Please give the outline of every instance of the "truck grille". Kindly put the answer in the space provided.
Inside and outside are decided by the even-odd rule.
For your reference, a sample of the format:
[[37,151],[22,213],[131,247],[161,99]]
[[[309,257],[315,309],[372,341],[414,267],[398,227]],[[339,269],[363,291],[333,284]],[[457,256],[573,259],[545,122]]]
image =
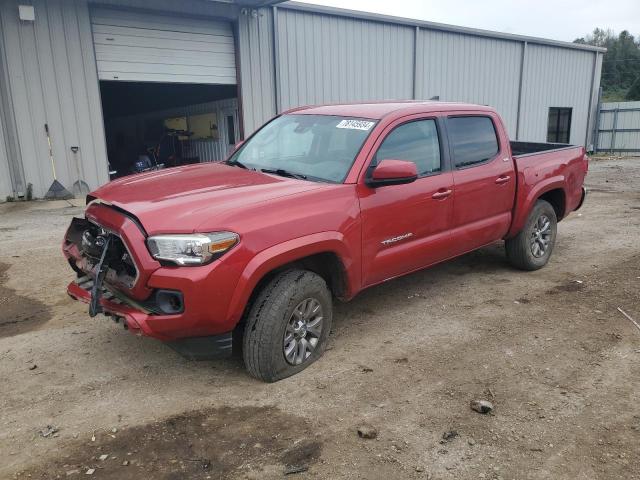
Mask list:
[[106,282],[112,285],[129,289],[134,286],[138,276],[138,270],[131,255],[123,241],[116,233],[108,231],[86,219],[74,218],[68,231],[65,240],[66,244],[75,244],[81,257],[75,259],[75,268],[86,274],[94,275],[95,267],[100,261],[107,234],[112,236],[108,250],[105,254],[109,267],[105,278]]

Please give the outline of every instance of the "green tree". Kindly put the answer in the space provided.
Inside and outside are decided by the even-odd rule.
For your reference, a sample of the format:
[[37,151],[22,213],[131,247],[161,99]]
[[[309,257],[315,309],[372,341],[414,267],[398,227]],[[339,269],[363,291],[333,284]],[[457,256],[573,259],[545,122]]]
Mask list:
[[586,44],[607,48],[603,58],[601,83],[603,90],[603,101],[640,100],[640,43],[626,29],[616,36],[612,30],[596,28],[592,33],[573,41],[577,43]]

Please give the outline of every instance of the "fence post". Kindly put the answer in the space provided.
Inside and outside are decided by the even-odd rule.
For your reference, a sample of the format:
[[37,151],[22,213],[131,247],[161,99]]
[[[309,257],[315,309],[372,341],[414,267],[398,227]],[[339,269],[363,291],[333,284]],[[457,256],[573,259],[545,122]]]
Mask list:
[[616,132],[617,128],[618,116],[619,109],[617,106],[614,110],[613,125],[612,129],[613,128],[611,137],[610,148],[611,153],[614,153],[615,147]]
[[600,121],[602,105],[601,96],[602,98],[602,87],[598,88],[597,105],[595,118],[593,133],[594,138],[593,142],[594,146],[593,149],[594,153],[598,153],[600,130]]

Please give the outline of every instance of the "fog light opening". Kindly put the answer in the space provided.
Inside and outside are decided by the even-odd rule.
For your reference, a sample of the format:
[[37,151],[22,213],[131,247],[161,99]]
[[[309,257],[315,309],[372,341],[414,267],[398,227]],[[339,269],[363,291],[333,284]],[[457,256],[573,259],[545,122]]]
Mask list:
[[182,293],[177,291],[163,290],[158,290],[156,294],[156,303],[161,312],[167,314],[177,314],[182,312],[184,308]]

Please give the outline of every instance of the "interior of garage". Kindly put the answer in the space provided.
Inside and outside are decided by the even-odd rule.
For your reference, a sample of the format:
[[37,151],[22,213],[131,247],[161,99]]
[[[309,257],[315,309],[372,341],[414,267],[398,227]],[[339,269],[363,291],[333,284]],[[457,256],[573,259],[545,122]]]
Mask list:
[[110,176],[114,178],[162,166],[169,167],[192,163],[223,160],[238,137],[237,88],[235,43],[231,23],[225,20],[96,6],[91,8],[91,25],[99,82]]
[[224,85],[152,82],[100,81],[100,89],[110,175],[114,178],[158,167],[168,167],[201,162],[222,161],[238,138],[237,89],[235,85]]

